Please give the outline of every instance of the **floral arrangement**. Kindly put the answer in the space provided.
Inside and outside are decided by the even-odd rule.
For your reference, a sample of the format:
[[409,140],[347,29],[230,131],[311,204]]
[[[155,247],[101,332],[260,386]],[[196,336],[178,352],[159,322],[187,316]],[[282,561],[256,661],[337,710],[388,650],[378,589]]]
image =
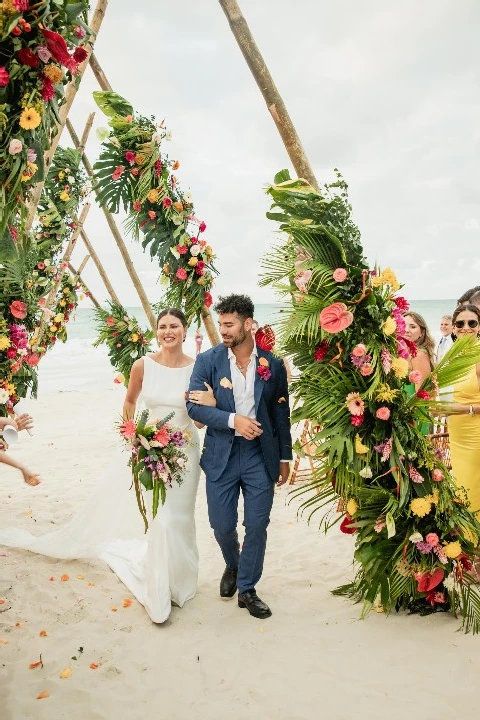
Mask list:
[[95,321],[99,335],[94,344],[95,348],[102,344],[106,344],[108,348],[110,361],[115,370],[122,375],[124,384],[128,385],[131,368],[135,360],[145,355],[150,349],[150,344],[154,336],[153,331],[141,329],[137,320],[129,316],[125,308],[110,301],[108,310],[101,308],[95,310]]
[[156,258],[162,270],[162,285],[165,289],[167,305],[183,307],[188,320],[200,317],[202,307],[212,305],[211,289],[216,271],[213,265],[214,253],[204,235],[206,223],[196,217],[191,194],[181,190],[175,173],[179,168],[179,162],[170,160],[160,149],[172,137],[163,124],[134,113],[129,102],[112,92],[95,92],[94,96],[98,105],[109,118],[110,132],[105,129],[103,147],[94,169],[98,202],[116,214],[121,205],[128,214],[126,227],[138,240],[141,236],[143,249],[149,248],[150,256]]
[[465,493],[456,486],[440,451],[436,451],[422,431],[422,424],[428,419],[435,381],[442,387],[456,383],[480,357],[479,344],[469,338],[459,340],[433,373],[415,393],[416,373],[409,373],[408,357],[417,351],[405,336],[404,312],[409,308],[407,300],[397,294],[401,287],[392,269],[370,268],[363,255],[358,228],[352,223],[346,185],[341,177],[318,193],[303,180],[291,180],[284,170],[268,189],[275,205],[267,217],[279,221],[286,237],[264,261],[265,275],[262,284],[270,284],[290,300],[279,324],[282,346],[300,373],[292,386],[297,405],[293,420],[310,419],[313,430],[307,443],[316,447],[313,483],[293,492],[306,496],[301,506],[311,514],[322,511],[321,524],[327,529],[337,524],[342,532],[354,535],[356,574],[354,581],[334,591],[363,602],[363,616],[376,604],[386,612],[402,609],[426,613],[444,609],[461,615],[465,631],[480,631],[480,594],[469,572],[477,552],[480,524],[469,508]]
[[56,132],[59,109],[65,100],[64,87],[77,74],[79,66],[87,57],[85,46],[90,34],[87,15],[88,1],[82,0],[74,3],[67,0],[33,3],[28,0],[5,0],[1,3],[0,30],[1,39],[0,70],[0,183],[2,188],[0,199],[0,236],[10,227],[15,234],[18,220],[17,213],[23,214],[30,187],[44,177],[43,156]]
[[148,411],[144,410],[136,420],[129,420],[122,422],[119,428],[121,436],[127,444],[130,452],[129,466],[131,467],[136,496],[139,509],[145,524],[145,533],[148,528],[148,521],[142,488],[148,491],[152,491],[152,518],[156,516],[160,501],[163,505],[166,499],[167,487],[172,487],[173,483],[181,484],[188,461],[187,455],[181,450],[190,440],[188,434],[168,424],[175,413],[170,414],[162,420],[150,421]]

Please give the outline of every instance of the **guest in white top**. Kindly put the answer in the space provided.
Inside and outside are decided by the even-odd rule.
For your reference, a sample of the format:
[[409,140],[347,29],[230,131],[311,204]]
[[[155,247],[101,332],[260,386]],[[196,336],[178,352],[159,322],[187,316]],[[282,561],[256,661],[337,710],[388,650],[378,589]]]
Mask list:
[[441,317],[440,330],[442,337],[437,346],[435,354],[435,364],[438,364],[442,359],[453,343],[452,334],[453,328],[451,315],[445,315]]

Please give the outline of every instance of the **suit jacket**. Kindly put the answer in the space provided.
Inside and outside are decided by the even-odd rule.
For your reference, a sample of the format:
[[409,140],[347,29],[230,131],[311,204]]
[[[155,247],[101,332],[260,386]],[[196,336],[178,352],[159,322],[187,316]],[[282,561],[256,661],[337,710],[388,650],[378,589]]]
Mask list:
[[[191,377],[189,391],[198,390],[205,390],[204,382],[209,383],[213,389],[217,404],[215,408],[193,404],[187,401],[187,411],[191,418],[207,426],[203,451],[200,464],[209,480],[217,480],[225,468],[229,457],[235,433],[228,425],[229,416],[235,409],[233,389],[225,386],[231,383],[231,370],[227,346],[220,344],[198,355]],[[276,482],[279,476],[279,464],[281,459],[286,460],[292,459],[292,444],[290,428],[290,414],[287,377],[283,360],[266,351],[257,348],[256,364],[258,368],[260,358],[265,358],[268,362],[272,374],[269,380],[263,380],[256,372],[254,387],[256,418],[261,424],[263,432],[259,437],[267,470],[272,480]]]
[[437,364],[441,361],[448,350],[452,347],[453,343],[453,339],[451,335],[446,336],[442,336],[437,346],[435,357],[435,364]]

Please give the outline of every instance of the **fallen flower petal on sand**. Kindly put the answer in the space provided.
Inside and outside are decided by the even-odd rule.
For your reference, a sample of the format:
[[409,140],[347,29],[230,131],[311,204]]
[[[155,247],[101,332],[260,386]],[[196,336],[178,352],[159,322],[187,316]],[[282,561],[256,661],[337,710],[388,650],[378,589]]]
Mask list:
[[5,638],[0,638],[0,645],[4,645],[8,644],[8,640]]
[[123,607],[125,608],[130,607],[133,603],[133,601],[129,598],[125,598],[123,602]]
[[47,632],[45,630],[41,630],[39,634],[40,637],[45,637],[47,636]]
[[93,662],[89,665],[90,669],[94,670],[98,669],[99,665],[99,664]]
[[70,577],[68,574],[63,574],[60,579],[63,582],[69,581]]
[[117,612],[117,608],[115,607],[111,607],[111,611],[113,612]]
[[62,679],[67,679],[71,677],[73,673],[73,671],[70,667],[66,667],[60,674],[59,677]]
[[36,698],[37,700],[42,699],[48,698],[50,695],[48,691],[42,691]]

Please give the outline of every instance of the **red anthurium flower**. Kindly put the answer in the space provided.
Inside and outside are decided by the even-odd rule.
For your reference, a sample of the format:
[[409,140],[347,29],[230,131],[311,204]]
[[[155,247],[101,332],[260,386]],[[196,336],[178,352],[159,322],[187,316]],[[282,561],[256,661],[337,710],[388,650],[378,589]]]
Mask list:
[[206,307],[209,308],[213,304],[213,300],[212,296],[209,292],[205,292],[204,302]]
[[78,62],[69,54],[67,46],[63,37],[57,33],[44,28],[41,31],[44,37],[48,49],[54,58],[58,62],[63,65],[73,73],[75,73],[78,68]]
[[351,527],[355,522],[349,514],[346,514],[340,526],[340,530],[345,534],[353,534],[357,532],[357,527]]
[[272,351],[275,345],[276,340],[275,335],[273,330],[270,325],[266,325],[258,329],[255,335],[255,341],[257,346],[261,349],[265,351]]
[[443,581],[445,574],[444,569],[436,567],[432,572],[426,571],[422,573],[418,573],[415,577],[417,581],[417,588],[418,592],[423,592],[428,593],[436,587]]

